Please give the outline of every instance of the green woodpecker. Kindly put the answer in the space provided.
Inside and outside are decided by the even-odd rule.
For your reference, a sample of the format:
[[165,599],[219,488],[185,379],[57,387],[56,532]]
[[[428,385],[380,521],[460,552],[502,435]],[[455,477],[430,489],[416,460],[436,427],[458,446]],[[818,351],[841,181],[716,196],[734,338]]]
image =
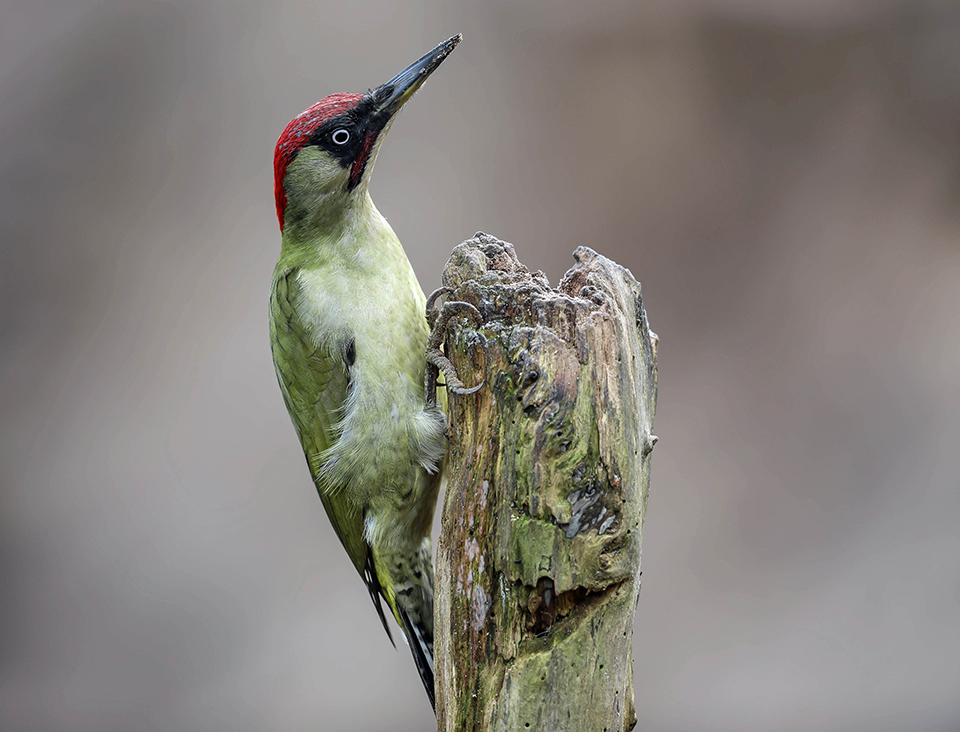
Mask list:
[[438,406],[425,400],[424,377],[428,336],[424,295],[397,236],[372,201],[367,189],[379,148],[398,111],[462,39],[459,34],[434,49],[385,84],[364,94],[336,94],[326,97],[293,119],[278,139],[274,157],[276,206],[282,234],[281,252],[274,274],[270,299],[270,333],[273,357],[282,395],[298,435],[316,488],[336,533],[368,589],[387,634],[393,641],[381,604],[382,597],[406,637],[430,701],[434,703],[433,660],[433,575],[430,534],[445,452],[445,417]]

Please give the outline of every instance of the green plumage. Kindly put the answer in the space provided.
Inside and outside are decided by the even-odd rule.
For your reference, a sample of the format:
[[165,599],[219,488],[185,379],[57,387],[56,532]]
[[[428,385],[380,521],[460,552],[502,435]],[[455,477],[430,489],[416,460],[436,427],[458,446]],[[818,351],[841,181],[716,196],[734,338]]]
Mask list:
[[[323,505],[345,550],[367,584],[382,619],[377,593],[383,597],[410,644],[432,702],[433,577],[430,536],[445,446],[445,417],[437,405],[425,405],[423,384],[428,333],[424,297],[396,235],[364,193],[351,193],[349,225],[330,228],[294,224],[286,227],[270,299],[270,328],[273,357],[281,390]],[[301,153],[308,165],[312,155]]]
[[444,414],[436,404],[425,404],[424,382],[428,336],[424,296],[398,238],[367,194],[370,176],[383,139],[397,112],[461,40],[455,35],[383,85],[363,95],[340,94],[328,96],[290,122],[278,141],[274,156],[276,200],[283,238],[270,296],[270,340],[280,388],[324,508],[353,565],[365,581],[385,629],[391,634],[380,603],[383,598],[410,644],[420,676],[433,704],[433,576],[430,535],[446,446]]
[[314,344],[314,340],[301,323],[295,306],[299,289],[296,280],[297,270],[277,267],[270,303],[270,327],[274,361],[283,398],[295,427],[321,499],[336,532],[358,572],[362,572],[368,549],[363,539],[362,507],[353,505],[351,501],[331,497],[320,479],[318,467],[326,450],[335,442],[337,415],[346,401],[348,382],[347,371],[340,359]]

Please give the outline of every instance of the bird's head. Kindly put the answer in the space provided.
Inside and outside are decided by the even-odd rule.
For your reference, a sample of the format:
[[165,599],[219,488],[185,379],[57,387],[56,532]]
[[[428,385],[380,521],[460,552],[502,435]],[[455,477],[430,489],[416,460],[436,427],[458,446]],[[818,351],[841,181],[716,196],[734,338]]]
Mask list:
[[398,111],[462,39],[459,34],[441,44],[386,83],[363,94],[334,94],[321,100],[300,114],[289,123],[278,140],[274,156],[276,207],[281,230],[289,223],[317,217],[341,215],[344,207],[366,194],[370,176],[381,143]]

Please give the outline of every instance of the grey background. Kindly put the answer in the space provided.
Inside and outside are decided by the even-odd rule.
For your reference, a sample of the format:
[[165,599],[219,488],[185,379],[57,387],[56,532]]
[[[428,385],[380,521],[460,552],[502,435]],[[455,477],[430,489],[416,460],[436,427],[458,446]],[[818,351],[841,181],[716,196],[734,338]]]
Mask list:
[[577,245],[590,245],[629,267],[641,281],[652,326],[660,335],[660,401],[635,642],[637,700],[642,730],[957,730],[960,724],[960,15],[955,1],[715,0],[364,3],[8,0],[0,10],[0,728],[13,731],[268,730],[424,730],[434,724],[406,649],[392,650],[321,509],[276,387],[266,337],[266,296],[279,242],[272,192],[272,145],[290,117],[328,93],[376,86],[455,31],[466,39],[395,124],[377,166],[371,193],[406,245],[425,290],[433,289],[450,248],[480,228],[515,243],[522,261],[558,280]]

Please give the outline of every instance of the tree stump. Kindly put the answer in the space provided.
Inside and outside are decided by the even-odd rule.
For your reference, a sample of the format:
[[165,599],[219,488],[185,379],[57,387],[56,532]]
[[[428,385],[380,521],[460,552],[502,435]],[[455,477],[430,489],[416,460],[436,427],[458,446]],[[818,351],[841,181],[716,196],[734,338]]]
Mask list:
[[446,299],[470,302],[482,314],[482,325],[463,317],[449,325],[444,348],[466,386],[486,382],[475,395],[449,395],[450,441],[447,488],[438,550],[436,596],[437,706],[439,729],[445,732],[630,730],[636,723],[631,646],[633,619],[640,592],[640,559],[657,388],[656,337],[649,329],[637,282],[628,270],[584,246],[573,252],[576,264],[553,290],[541,272],[532,274],[517,260],[513,246],[481,233],[455,248],[443,273],[443,284],[453,289]]

